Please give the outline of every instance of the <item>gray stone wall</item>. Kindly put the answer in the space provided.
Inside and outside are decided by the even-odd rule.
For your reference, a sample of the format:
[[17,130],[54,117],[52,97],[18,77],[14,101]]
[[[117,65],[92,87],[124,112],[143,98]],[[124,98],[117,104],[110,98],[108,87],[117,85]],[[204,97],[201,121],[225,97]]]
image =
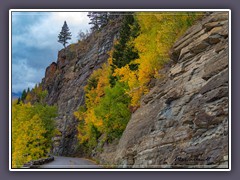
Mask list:
[[113,162],[121,167],[144,168],[227,168],[228,166],[229,113],[228,94],[229,94],[228,79],[229,72],[228,65],[228,13],[216,12],[207,16],[191,28],[173,45],[172,54],[173,65],[162,70],[162,74],[165,78],[160,79],[147,95],[142,99],[140,108],[133,114],[114,153],[115,160],[104,159],[105,162],[109,161]]

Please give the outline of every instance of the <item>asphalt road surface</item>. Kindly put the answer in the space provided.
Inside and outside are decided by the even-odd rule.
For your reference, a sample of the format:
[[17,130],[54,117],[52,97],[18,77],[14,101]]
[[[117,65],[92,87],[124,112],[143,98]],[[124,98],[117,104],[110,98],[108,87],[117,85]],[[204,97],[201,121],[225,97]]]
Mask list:
[[97,165],[93,162],[89,160],[81,158],[68,157],[54,156],[54,161],[48,163],[40,166],[39,168],[71,168],[101,168],[101,166]]

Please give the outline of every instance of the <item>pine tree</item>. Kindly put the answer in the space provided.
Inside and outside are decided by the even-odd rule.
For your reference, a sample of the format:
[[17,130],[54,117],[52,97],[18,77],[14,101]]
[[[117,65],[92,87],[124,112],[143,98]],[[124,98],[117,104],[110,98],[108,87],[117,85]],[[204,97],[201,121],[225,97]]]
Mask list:
[[57,41],[62,44],[63,44],[64,48],[66,47],[66,44],[68,44],[68,40],[72,39],[71,38],[71,32],[69,32],[69,28],[65,20],[64,23],[64,24],[60,33],[58,36],[59,40]]
[[21,101],[20,96],[17,101],[17,104],[20,104]]
[[109,12],[109,13],[108,17],[109,15],[108,19],[110,20],[113,20],[119,18],[120,16],[125,14],[125,12]]
[[25,89],[24,89],[22,93],[21,100],[23,103],[26,98],[27,94],[27,93]]
[[[136,20],[135,22],[134,16],[132,13],[128,13],[128,15],[125,15],[122,26],[120,31],[120,35],[119,40],[117,44],[115,44],[113,53],[112,58],[112,63],[111,65],[113,74],[116,68],[121,68],[127,65],[129,66],[130,70],[134,71],[138,69],[138,63],[132,63],[130,62],[138,58],[139,58],[138,52],[135,48],[133,42],[132,44],[132,39],[134,39],[138,36],[140,31],[140,27],[137,22]],[[115,85],[117,78],[114,76],[110,75],[109,79],[112,87]]]
[[89,12],[87,16],[91,19],[90,20],[89,24],[92,24],[91,30],[94,31],[99,30],[99,29],[107,24],[109,19],[109,13],[107,12]]
[[[128,64],[133,60],[139,58],[138,53],[134,48],[134,46],[128,43],[131,38],[136,38],[138,35],[139,27],[137,23],[135,22],[134,17],[133,15],[126,15],[123,21],[123,24],[121,29],[120,34],[119,42],[114,46],[115,50],[113,53],[113,69],[116,68],[120,68]],[[137,69],[137,67],[132,68],[135,69]]]

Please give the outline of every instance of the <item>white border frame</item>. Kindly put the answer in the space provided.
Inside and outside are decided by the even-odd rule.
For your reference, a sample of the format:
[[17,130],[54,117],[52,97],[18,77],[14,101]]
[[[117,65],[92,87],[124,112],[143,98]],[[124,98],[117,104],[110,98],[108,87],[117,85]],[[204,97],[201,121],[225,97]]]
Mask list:
[[[9,171],[231,171],[231,10],[229,9],[10,9],[9,12]],[[228,144],[229,142],[228,156],[229,160],[229,165],[228,169],[133,169],[123,169],[125,168],[117,169],[62,169],[15,169],[11,167],[12,160],[11,143],[11,136],[12,106],[12,33],[12,23],[12,12],[16,12],[14,11],[23,12],[63,12],[61,11],[70,12],[75,12],[104,11],[143,11],[150,12],[148,11],[155,12],[161,11],[164,12],[172,12],[176,11],[189,12],[187,11],[202,12],[208,11],[212,12],[221,11],[221,12],[225,11],[229,13],[229,86],[229,139]]]

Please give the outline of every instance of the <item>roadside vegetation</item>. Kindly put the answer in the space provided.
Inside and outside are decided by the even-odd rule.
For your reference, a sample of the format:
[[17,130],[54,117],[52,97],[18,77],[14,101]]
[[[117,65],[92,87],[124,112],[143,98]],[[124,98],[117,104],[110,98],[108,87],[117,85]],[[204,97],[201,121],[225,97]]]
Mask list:
[[[20,168],[26,163],[32,160],[36,160],[47,156],[50,152],[52,144],[52,137],[57,133],[55,128],[54,119],[57,114],[57,108],[54,106],[49,106],[44,103],[43,100],[47,94],[46,95],[46,91],[42,91],[41,85],[35,87],[32,91],[25,94],[19,99],[23,100],[16,100],[12,102],[12,149],[12,168]],[[35,98],[35,103],[33,104],[29,103]]]

